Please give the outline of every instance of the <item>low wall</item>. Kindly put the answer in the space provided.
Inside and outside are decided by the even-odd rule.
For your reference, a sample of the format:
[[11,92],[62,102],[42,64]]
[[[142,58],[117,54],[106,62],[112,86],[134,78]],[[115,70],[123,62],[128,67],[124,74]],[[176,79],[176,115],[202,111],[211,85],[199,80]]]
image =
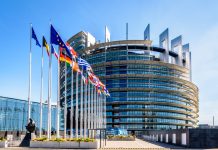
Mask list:
[[52,148],[59,149],[57,148],[64,149],[62,148],[68,149],[77,148],[92,149],[96,149],[98,148],[98,144],[97,141],[93,142],[76,142],[68,141],[64,142],[48,141],[30,141],[30,147],[33,148]]
[[9,136],[13,138],[13,140],[20,140],[23,134],[24,135],[27,133],[24,131],[0,131],[0,137],[4,137],[6,140]]
[[146,140],[151,140],[153,141],[166,143],[175,145],[182,146],[189,148],[218,148],[218,129],[175,129],[172,130],[151,130],[146,133],[148,134],[143,136],[143,138]]
[[0,148],[7,148],[8,146],[8,141],[0,141]]

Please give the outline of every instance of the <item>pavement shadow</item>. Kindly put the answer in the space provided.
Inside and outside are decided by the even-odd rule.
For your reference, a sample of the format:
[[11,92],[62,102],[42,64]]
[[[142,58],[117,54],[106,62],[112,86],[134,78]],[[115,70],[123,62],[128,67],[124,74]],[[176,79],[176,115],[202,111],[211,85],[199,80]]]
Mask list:
[[148,140],[140,139],[147,142],[153,144],[166,148],[173,149],[186,149],[186,147],[178,146],[170,144],[158,142]]

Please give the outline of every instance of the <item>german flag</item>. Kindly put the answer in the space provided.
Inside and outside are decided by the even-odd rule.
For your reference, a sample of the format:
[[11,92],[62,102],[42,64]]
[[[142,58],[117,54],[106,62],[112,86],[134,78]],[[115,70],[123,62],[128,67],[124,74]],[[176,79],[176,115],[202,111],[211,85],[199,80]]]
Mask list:
[[44,36],[43,37],[43,47],[45,47],[47,51],[48,57],[50,55],[49,50],[49,45],[48,45],[46,40]]
[[68,63],[70,65],[72,65],[72,59],[69,57],[65,55],[61,52],[60,55],[59,60],[60,58],[60,61]]

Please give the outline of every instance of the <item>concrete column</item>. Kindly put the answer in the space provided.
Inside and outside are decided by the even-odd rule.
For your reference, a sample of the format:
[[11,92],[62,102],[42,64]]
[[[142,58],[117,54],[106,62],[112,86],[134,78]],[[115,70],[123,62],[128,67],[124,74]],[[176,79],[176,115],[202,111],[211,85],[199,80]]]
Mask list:
[[189,49],[189,44],[186,44],[182,46],[183,51],[184,55],[185,63],[185,67],[189,69],[189,81],[192,81],[192,76],[191,61],[191,53]]
[[165,49],[165,53],[164,51],[162,58],[161,56],[161,60],[168,63],[169,61],[169,32],[168,28],[162,32],[159,36],[159,47],[160,47]]
[[176,64],[180,66],[183,66],[183,61],[182,63],[183,56],[182,41],[182,36],[181,35],[177,37],[172,40],[171,41],[171,51],[172,51],[178,54],[178,56],[176,58]]

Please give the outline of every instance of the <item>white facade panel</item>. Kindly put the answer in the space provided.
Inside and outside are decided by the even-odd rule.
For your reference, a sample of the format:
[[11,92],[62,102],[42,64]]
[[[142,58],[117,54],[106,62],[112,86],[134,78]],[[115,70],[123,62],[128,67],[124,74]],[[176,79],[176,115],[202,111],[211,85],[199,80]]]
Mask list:
[[168,143],[168,134],[166,134],[166,137],[165,142]]
[[175,144],[176,144],[176,134],[172,134],[172,143]]
[[183,145],[187,145],[186,139],[187,137],[186,138],[186,133],[182,133],[181,136],[181,144]]

